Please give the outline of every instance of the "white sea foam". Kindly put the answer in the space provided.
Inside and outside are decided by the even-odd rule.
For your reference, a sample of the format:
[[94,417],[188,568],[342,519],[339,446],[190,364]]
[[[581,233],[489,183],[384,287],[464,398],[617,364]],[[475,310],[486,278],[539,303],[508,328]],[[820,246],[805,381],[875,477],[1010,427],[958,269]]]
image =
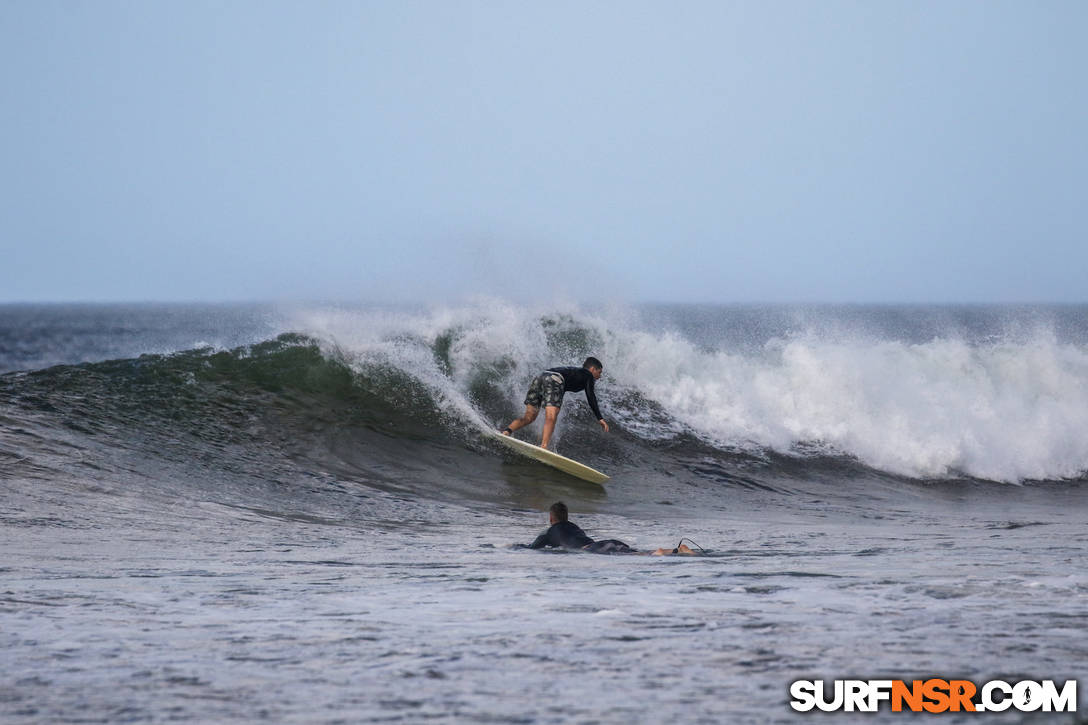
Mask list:
[[939,339],[923,344],[865,340],[823,340],[806,337],[768,343],[761,358],[697,351],[680,339],[646,346],[643,353],[619,364],[630,369],[618,371],[687,425],[726,442],[750,441],[785,452],[799,443],[819,443],[848,454],[875,468],[913,476],[931,477],[962,473],[976,477],[1005,481],[1073,477],[1088,469],[1088,439],[1082,433],[1088,425],[1088,351],[1083,347],[1059,344],[1051,338],[1028,342],[973,346],[961,341]]
[[[575,364],[585,348],[606,362],[606,376],[599,388],[604,412],[625,429],[648,439],[669,437],[684,429],[716,444],[798,453],[799,446],[849,455],[874,468],[916,477],[968,476],[1009,482],[1077,477],[1088,465],[1088,345],[1060,342],[1045,329],[1012,341],[968,342],[952,335],[918,343],[861,335],[794,332],[740,351],[697,343],[677,332],[645,329],[627,312],[587,313],[572,305],[532,309],[482,299],[473,304],[419,312],[309,310],[302,317],[303,331],[317,334],[359,359],[383,359],[418,377],[472,425],[488,426],[469,393],[482,374],[518,408],[530,377],[548,365]],[[648,418],[643,407],[617,405],[619,399],[652,401],[667,415]],[[448,367],[436,361],[435,348],[444,337]]]

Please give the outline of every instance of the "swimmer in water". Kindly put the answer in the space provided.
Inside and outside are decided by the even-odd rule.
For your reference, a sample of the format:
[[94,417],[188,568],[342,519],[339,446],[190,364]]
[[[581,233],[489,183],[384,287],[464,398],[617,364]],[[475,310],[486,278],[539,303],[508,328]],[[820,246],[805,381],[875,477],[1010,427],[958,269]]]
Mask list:
[[694,551],[684,544],[672,549],[660,548],[653,552],[638,552],[623,542],[615,539],[595,541],[587,535],[580,527],[569,521],[569,511],[567,505],[560,501],[553,504],[549,510],[549,521],[551,526],[530,545],[533,550],[549,547],[582,550],[603,554],[628,553],[658,556],[673,555],[697,555]]

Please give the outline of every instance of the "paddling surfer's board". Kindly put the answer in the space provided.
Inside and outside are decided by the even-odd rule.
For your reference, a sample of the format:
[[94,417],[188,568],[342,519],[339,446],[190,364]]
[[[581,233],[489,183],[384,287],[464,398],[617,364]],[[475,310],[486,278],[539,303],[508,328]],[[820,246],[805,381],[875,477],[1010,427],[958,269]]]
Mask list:
[[602,484],[609,480],[609,476],[574,460],[540,447],[497,432],[491,432],[491,435],[522,455],[526,456],[583,480],[594,483]]

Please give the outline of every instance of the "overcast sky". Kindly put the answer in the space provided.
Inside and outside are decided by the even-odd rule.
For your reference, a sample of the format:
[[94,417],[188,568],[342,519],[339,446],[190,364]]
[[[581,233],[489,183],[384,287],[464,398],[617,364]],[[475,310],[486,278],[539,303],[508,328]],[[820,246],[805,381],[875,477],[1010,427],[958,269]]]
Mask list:
[[0,301],[329,299],[443,302],[479,292],[519,300],[754,302],[1088,302],[1088,2],[1021,1],[563,2],[362,2],[2,0],[0,12]]

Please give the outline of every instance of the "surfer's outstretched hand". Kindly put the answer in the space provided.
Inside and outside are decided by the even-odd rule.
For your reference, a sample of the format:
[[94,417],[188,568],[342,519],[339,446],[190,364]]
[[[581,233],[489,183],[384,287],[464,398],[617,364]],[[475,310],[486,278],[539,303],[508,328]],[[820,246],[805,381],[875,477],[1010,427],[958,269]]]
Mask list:
[[598,422],[602,427],[604,431],[604,432],[608,433],[610,429],[607,423],[604,419],[600,419]]

